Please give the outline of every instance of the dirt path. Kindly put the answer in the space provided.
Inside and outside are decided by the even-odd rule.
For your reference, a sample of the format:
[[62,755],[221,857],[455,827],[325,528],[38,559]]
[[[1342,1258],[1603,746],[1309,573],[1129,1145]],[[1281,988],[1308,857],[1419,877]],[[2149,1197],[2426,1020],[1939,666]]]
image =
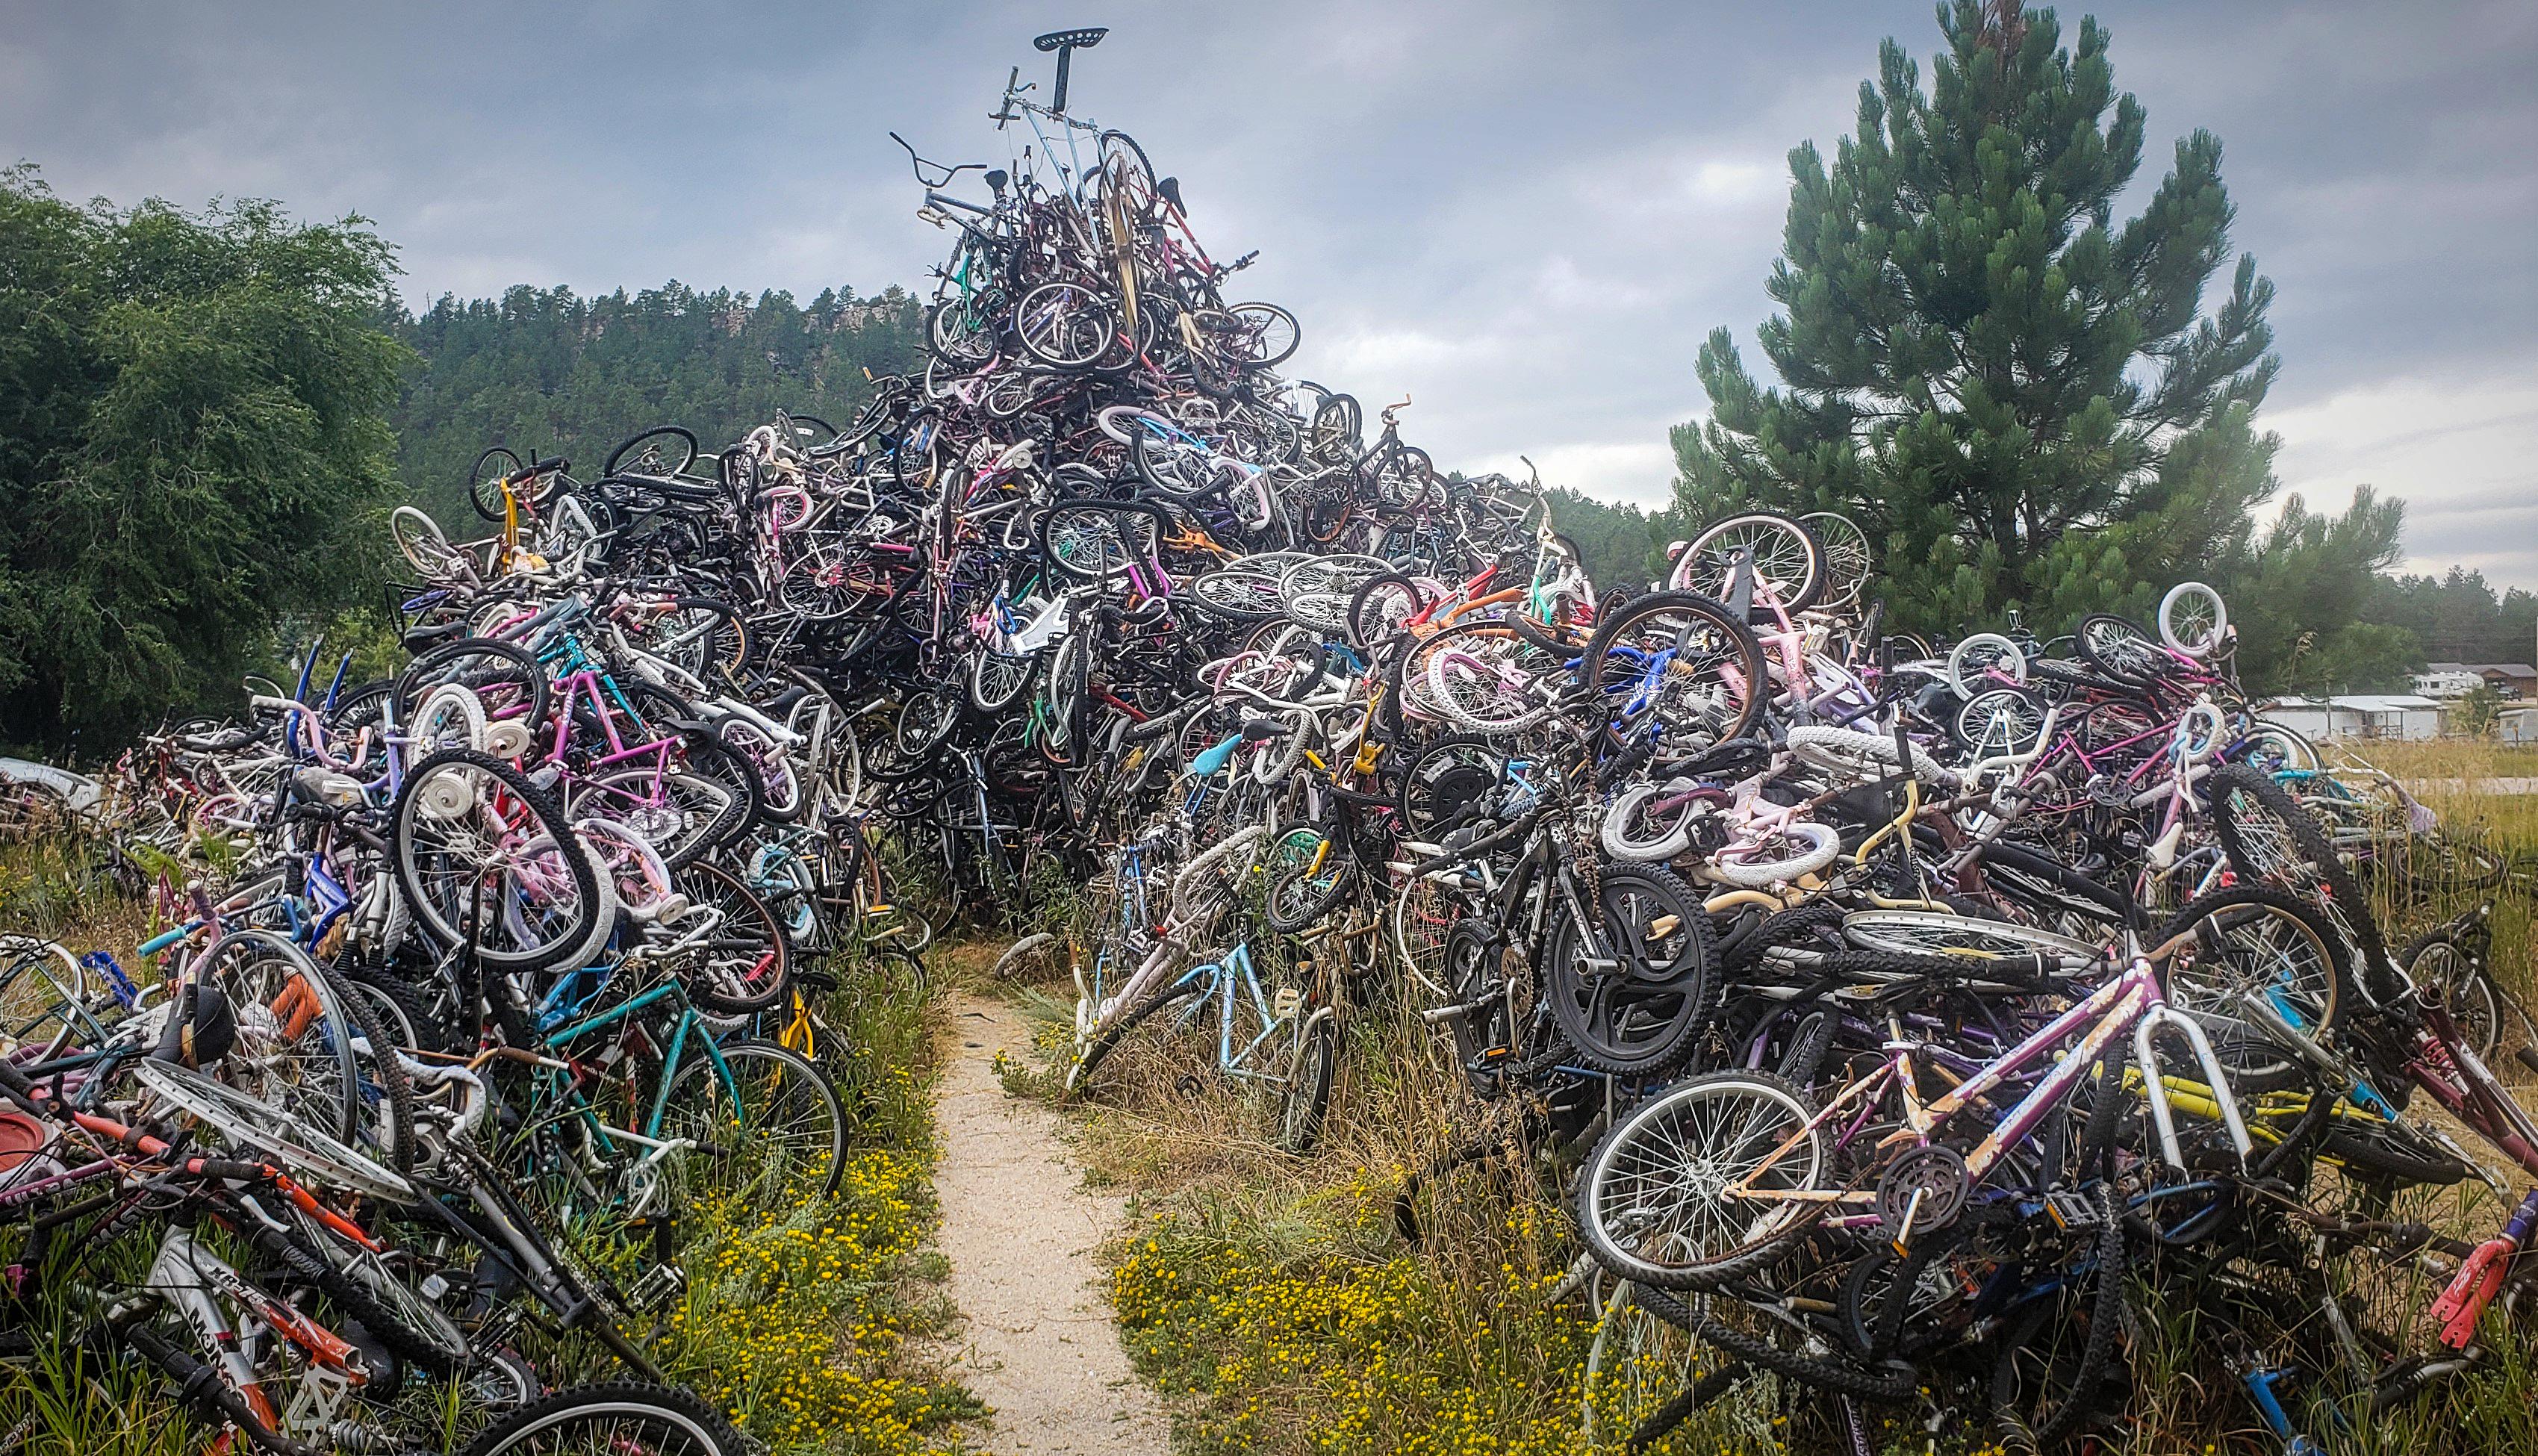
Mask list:
[[1134,1375],[1111,1321],[1109,1305],[1092,1282],[1101,1274],[1093,1252],[1122,1224],[1122,1202],[1087,1191],[1056,1141],[1056,1117],[1041,1107],[1008,1098],[990,1067],[998,1048],[1018,1057],[1029,1048],[1030,1030],[1011,1007],[962,994],[953,1001],[953,1031],[935,1110],[942,1155],[935,1175],[943,1216],[938,1244],[953,1266],[948,1293],[968,1318],[954,1374],[995,1409],[992,1430],[979,1439],[995,1452],[1052,1456],[1167,1456],[1169,1427],[1151,1391]]

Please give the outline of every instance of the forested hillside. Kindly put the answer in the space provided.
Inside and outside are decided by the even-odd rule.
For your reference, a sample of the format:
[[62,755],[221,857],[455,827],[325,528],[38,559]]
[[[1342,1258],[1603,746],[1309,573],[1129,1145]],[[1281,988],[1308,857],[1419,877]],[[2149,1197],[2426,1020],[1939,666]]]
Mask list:
[[643,428],[666,423],[688,426],[712,450],[782,409],[842,424],[867,396],[866,374],[903,371],[917,359],[921,306],[895,286],[868,299],[848,288],[825,290],[806,308],[785,293],[701,293],[674,281],[660,289],[584,298],[565,288],[512,287],[499,299],[462,300],[445,296],[418,316],[397,312],[388,329],[416,354],[390,422],[397,435],[399,475],[422,501],[453,526],[466,511],[463,488],[474,458],[489,445],[568,458],[587,479],[616,443]]

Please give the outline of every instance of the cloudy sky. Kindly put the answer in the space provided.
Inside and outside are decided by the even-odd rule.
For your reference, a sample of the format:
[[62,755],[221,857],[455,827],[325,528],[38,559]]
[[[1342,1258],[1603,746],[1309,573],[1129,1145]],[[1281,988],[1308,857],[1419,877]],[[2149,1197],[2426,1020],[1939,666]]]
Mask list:
[[[1447,466],[1511,469],[1521,451],[1554,479],[1617,499],[1659,500],[1672,475],[1665,427],[1703,412],[1692,359],[1709,328],[1729,324],[1750,350],[1786,200],[1785,152],[1804,138],[1831,152],[1888,34],[1926,61],[1939,40],[1925,0],[1430,5],[1294,0],[1275,5],[1092,0],[1045,3],[234,3],[12,0],[0,38],[0,159],[32,160],[67,198],[273,196],[308,218],[360,212],[398,244],[410,300],[562,282],[587,294],[677,279],[701,288],[920,287],[947,239],[912,217],[916,196],[891,128],[938,159],[1004,162],[1007,144],[984,119],[1011,65],[1046,76],[1030,36],[1062,26],[1107,24],[1109,39],[1078,57],[1072,110],[1133,132],[1183,186],[1196,225],[1220,256],[1262,251],[1239,291],[1289,304],[1305,324],[1299,370],[1373,402],[1414,395],[1406,430]],[[2148,106],[2145,192],[2179,135],[2200,125],[2223,137],[2240,245],[2275,282],[2283,375],[2264,418],[2284,438],[2285,487],[2331,506],[2368,482],[2410,501],[2410,565],[2477,564],[2496,582],[2538,586],[2538,7],[2518,3],[2105,3],[2117,83]]]

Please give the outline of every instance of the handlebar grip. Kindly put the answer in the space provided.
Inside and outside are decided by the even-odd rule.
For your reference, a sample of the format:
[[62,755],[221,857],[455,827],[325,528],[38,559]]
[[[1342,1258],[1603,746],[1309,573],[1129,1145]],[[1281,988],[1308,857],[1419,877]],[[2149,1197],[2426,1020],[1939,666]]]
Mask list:
[[157,955],[180,942],[199,928],[200,922],[189,922],[141,944],[136,950],[136,956],[146,959]]

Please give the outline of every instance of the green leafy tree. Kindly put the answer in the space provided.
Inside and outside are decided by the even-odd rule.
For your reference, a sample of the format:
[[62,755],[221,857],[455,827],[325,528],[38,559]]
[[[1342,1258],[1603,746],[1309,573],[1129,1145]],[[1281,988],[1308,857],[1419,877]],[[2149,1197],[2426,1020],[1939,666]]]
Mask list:
[[2461,698],[2453,708],[2453,726],[2455,730],[2473,738],[2484,738],[2494,735],[2500,720],[2504,698],[2499,689],[2489,683],[2472,690]]
[[866,377],[918,366],[920,307],[897,287],[863,299],[850,289],[827,289],[805,309],[785,293],[698,292],[673,282],[660,289],[582,299],[568,289],[510,288],[498,299],[440,298],[419,316],[396,315],[390,326],[417,356],[394,413],[403,479],[424,504],[456,531],[480,529],[463,498],[468,472],[481,452],[493,444],[570,460],[578,477],[593,478],[613,446],[639,430],[668,423],[687,427],[709,451],[730,443],[782,409],[843,426],[870,395]]
[[383,538],[373,509],[394,494],[386,415],[406,352],[376,324],[389,300],[390,249],[356,217],[326,226],[296,226],[271,202],[220,204],[193,215],[154,200],[128,210],[60,202],[30,166],[0,172],[0,738],[97,758],[175,706],[235,703],[240,673],[260,663],[280,618],[327,611],[361,592]]
[[[1711,334],[1698,361],[1711,419],[1674,430],[1680,507],[1695,519],[1748,506],[1848,513],[1878,543],[1895,622],[1944,632],[1996,622],[2015,604],[2035,623],[2067,623],[2092,610],[2148,615],[2169,583],[2197,576],[2229,589],[2330,563],[2355,571],[2343,617],[2303,625],[2339,629],[2395,550],[2399,507],[2366,498],[2324,528],[2257,538],[2248,510],[2272,496],[2275,440],[2253,422],[2278,367],[2266,315],[2274,291],[2245,254],[2231,265],[2233,206],[2220,177],[2221,142],[2200,129],[2175,144],[2172,165],[2135,217],[2117,223],[2113,203],[2141,166],[2146,114],[2133,97],[2114,94],[2105,33],[2087,18],[2067,49],[2054,14],[2007,0],[1956,0],[1938,11],[1945,43],[1925,92],[1914,61],[1891,38],[1830,167],[1811,142],[1790,153],[1793,185],[1782,249],[1766,291],[1784,311],[1760,326],[1760,345],[1782,384],[1759,385],[1724,328]],[[2241,657],[2261,674],[2280,667],[2292,640],[2278,634]]]

